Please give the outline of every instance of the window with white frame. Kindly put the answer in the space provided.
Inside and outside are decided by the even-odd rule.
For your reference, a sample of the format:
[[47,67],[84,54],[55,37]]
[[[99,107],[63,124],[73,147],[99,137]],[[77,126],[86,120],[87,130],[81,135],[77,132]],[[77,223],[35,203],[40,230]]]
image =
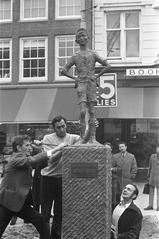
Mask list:
[[[75,36],[73,35],[67,35],[63,36],[57,36],[56,39],[56,61],[55,59],[56,65],[55,67],[56,71],[56,79],[58,79],[60,75],[60,72],[61,70],[68,61],[73,54],[79,50],[79,46],[75,41]],[[73,66],[70,70],[70,74],[75,75],[75,67]],[[61,78],[65,78],[67,77],[61,76]]]
[[11,55],[12,50],[11,49],[11,40],[9,39],[0,39],[0,82],[7,82],[11,80],[11,57],[12,53]]
[[140,44],[139,46],[140,38],[140,20],[139,22],[140,11],[125,11],[123,12],[119,11],[116,11],[112,12],[107,12],[106,15],[106,29],[107,53],[107,57],[111,59],[119,59],[124,60],[138,58],[140,57]]
[[81,16],[81,0],[56,0],[56,18],[73,18],[71,17],[76,18],[80,18]]
[[48,0],[21,0],[21,20],[43,20],[48,18]]
[[20,68],[20,81],[46,81],[47,79],[47,38],[41,37],[43,38],[25,38],[21,39],[21,44],[20,49],[21,47]]
[[7,22],[12,20],[12,0],[0,0],[0,23]]

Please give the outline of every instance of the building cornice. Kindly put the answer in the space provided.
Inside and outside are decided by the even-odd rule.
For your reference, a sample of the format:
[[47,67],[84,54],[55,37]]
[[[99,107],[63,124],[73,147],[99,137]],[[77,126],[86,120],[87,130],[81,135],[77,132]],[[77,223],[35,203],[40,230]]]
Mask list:
[[59,83],[54,83],[50,84],[48,83],[44,84],[40,83],[42,84],[39,84],[35,83],[37,84],[32,83],[31,85],[31,83],[25,84],[13,84],[9,83],[11,84],[6,84],[0,85],[0,90],[4,90],[9,89],[7,90],[18,89],[42,89],[40,88],[46,89],[51,88],[49,89],[54,88],[72,88],[74,87],[74,83],[70,82],[64,83],[66,82],[63,82]]
[[[62,82],[44,83],[26,83],[10,84],[12,83],[2,84],[0,86],[0,90],[4,90],[21,89],[42,89],[40,88],[46,89],[51,88],[49,89],[56,88],[74,88],[74,82],[70,81],[60,81]],[[141,81],[141,77],[134,76],[130,77],[127,77],[126,74],[126,69],[134,69],[134,68],[138,69],[143,68],[141,69],[152,68],[159,68],[159,64],[147,65],[129,66],[125,65],[125,66],[114,66],[107,72],[110,73],[116,73],[119,84],[126,80],[127,81],[131,80],[132,82],[132,78],[134,79],[133,82],[136,80]],[[104,68],[100,66],[98,67],[96,67],[96,73],[98,73]],[[143,76],[142,79],[143,80],[149,80],[150,76]],[[154,80],[159,79],[159,76],[155,76],[151,76]],[[151,83],[152,81],[152,79],[150,81]],[[150,87],[150,84],[149,85]]]
[[147,6],[151,6],[152,4],[153,3],[148,3],[145,1],[140,1],[124,2],[118,2],[106,1],[108,2],[104,2],[98,5],[99,10],[100,9],[102,9],[106,8],[104,9],[116,7],[120,8],[127,7],[127,8],[130,7],[136,7]]

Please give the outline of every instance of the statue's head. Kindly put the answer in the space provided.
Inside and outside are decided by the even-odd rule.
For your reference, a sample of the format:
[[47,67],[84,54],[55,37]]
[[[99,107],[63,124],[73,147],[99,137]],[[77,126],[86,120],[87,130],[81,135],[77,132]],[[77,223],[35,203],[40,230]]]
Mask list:
[[78,44],[85,43],[87,42],[89,38],[88,35],[88,34],[85,28],[79,28],[76,33],[76,41]]

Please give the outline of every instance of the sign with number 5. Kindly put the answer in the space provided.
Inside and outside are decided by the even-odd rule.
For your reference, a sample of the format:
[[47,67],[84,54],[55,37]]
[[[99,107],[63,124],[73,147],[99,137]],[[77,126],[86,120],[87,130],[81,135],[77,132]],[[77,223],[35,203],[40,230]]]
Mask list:
[[101,106],[108,107],[117,107],[117,78],[115,73],[107,73],[109,74],[104,74],[104,75],[100,77],[99,86],[97,89],[97,107]]

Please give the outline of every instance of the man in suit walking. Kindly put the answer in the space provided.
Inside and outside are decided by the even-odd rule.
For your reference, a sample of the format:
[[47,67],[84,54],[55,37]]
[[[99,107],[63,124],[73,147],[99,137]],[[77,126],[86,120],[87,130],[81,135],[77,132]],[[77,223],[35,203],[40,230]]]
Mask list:
[[57,153],[66,145],[61,144],[53,149],[46,152],[40,153],[34,156],[35,157],[30,156],[31,152],[32,152],[32,148],[29,136],[25,135],[19,135],[14,138],[13,145],[13,153],[7,165],[4,177],[1,183],[0,188],[0,239],[11,219],[14,215],[28,221],[34,225],[39,233],[41,239],[50,239],[50,233],[48,225],[45,222],[43,218],[32,206],[33,205],[31,189],[32,183],[32,167],[39,163],[47,160],[52,161]]
[[132,181],[135,177],[137,172],[137,165],[136,161],[135,156],[127,151],[127,146],[125,142],[120,142],[119,145],[119,153],[113,155],[112,160],[112,165],[113,167],[117,167],[121,169],[122,173],[122,184],[120,188],[124,188],[125,186],[126,185],[132,182]]

